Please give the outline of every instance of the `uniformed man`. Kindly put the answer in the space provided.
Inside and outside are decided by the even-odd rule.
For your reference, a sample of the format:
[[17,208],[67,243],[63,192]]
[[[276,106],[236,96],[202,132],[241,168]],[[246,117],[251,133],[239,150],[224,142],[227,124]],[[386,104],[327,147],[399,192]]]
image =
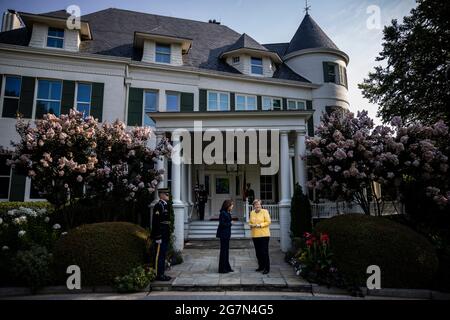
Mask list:
[[200,189],[198,192],[198,199],[199,217],[202,222],[204,220],[205,206],[208,200],[208,192],[204,189],[204,185],[200,185]]
[[169,200],[169,190],[165,188],[162,188],[158,190],[160,200],[154,207],[153,211],[151,237],[155,244],[154,248],[155,252],[156,281],[169,281],[171,277],[165,275],[165,265],[166,255],[170,239],[170,210],[168,202]]

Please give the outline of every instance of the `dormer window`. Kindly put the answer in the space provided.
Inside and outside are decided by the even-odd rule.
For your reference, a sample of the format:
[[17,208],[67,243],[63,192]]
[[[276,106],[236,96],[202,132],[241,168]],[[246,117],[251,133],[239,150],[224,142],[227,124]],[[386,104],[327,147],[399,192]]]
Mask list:
[[166,63],[170,64],[171,60],[171,46],[170,44],[166,44],[156,43],[156,50],[155,57],[155,61],[159,63]]
[[232,58],[233,65],[234,64],[240,63],[240,57],[238,56],[236,56]]
[[251,72],[252,74],[263,75],[263,65],[262,58],[258,58],[252,57],[251,60]]
[[50,27],[48,28],[47,41],[47,47],[59,48],[63,48],[64,44],[64,29]]

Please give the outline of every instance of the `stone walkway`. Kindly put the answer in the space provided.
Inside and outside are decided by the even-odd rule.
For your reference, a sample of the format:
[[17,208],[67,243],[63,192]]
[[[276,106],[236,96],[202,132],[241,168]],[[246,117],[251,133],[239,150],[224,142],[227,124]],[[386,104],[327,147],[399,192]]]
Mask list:
[[190,290],[206,291],[229,290],[277,290],[311,292],[311,284],[296,275],[292,267],[284,261],[284,254],[279,250],[279,240],[271,239],[270,246],[271,272],[266,275],[255,271],[257,264],[254,248],[251,240],[231,240],[230,247],[230,263],[235,272],[224,274],[218,274],[219,240],[206,240],[188,242],[183,252],[184,263],[174,266],[165,273],[174,279],[169,283],[154,282],[153,286],[154,290]]

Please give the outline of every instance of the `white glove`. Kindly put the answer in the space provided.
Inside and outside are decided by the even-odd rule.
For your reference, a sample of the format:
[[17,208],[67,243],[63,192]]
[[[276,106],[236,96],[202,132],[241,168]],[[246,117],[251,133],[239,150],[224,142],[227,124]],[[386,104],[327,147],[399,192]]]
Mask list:
[[157,244],[161,244],[162,242],[162,240],[157,240],[155,241]]

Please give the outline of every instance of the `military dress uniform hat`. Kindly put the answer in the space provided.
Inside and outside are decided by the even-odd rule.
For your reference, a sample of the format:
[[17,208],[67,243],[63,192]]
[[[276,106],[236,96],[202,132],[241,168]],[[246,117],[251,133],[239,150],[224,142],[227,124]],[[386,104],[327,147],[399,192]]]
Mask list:
[[169,194],[170,192],[169,188],[160,188],[159,190],[158,188],[158,193],[165,193]]

